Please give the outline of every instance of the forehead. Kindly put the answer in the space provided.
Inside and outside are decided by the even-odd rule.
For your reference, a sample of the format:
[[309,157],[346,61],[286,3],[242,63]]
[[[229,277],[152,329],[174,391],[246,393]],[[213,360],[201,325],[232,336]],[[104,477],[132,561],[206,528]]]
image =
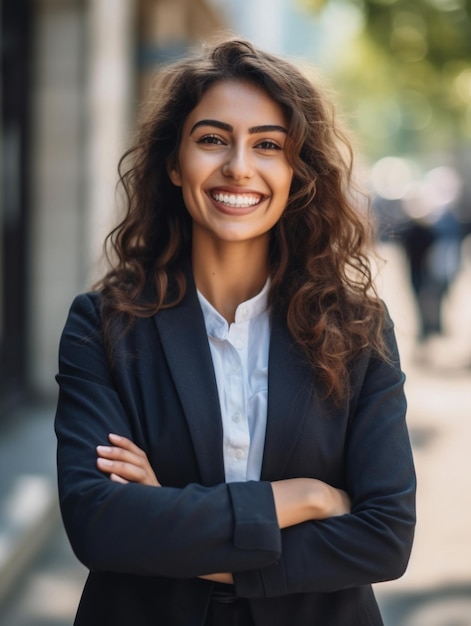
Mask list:
[[281,105],[277,102],[262,88],[255,84],[248,81],[229,79],[216,82],[208,88],[197,105],[190,113],[184,123],[187,128],[192,125],[200,119],[217,119],[235,126],[244,124],[248,127],[266,124],[286,125],[287,120]]

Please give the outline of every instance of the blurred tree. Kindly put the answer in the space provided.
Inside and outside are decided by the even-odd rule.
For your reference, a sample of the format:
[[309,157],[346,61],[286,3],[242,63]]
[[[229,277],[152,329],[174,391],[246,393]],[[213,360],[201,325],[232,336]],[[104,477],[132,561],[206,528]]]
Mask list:
[[414,153],[450,149],[458,144],[471,143],[471,0],[298,0],[307,10],[318,12],[320,16],[335,8],[339,16],[344,9],[346,20],[353,9],[361,16],[361,28],[336,55],[337,62],[332,72],[336,83],[340,85],[345,107],[352,113],[353,122],[363,137],[366,151],[372,156],[381,156],[387,151]]

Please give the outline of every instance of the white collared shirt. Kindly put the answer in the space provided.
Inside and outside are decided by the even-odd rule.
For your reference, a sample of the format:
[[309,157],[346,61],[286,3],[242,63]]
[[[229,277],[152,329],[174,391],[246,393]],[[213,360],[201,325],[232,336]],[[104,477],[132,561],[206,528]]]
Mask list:
[[213,362],[219,397],[223,429],[223,451],[226,482],[259,480],[262,465],[267,417],[268,385],[268,360],[270,333],[270,319],[267,304],[269,285],[269,279],[260,293],[237,307],[234,322],[229,325],[225,319],[206,299],[198,290],[198,297],[203,313]]

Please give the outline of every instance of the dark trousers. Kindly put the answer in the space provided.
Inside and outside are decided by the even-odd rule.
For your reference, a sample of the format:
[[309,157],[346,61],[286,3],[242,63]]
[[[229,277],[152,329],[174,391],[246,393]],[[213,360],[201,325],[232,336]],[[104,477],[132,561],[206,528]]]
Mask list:
[[230,592],[228,592],[228,586],[216,584],[213,593],[209,607],[205,626],[255,626],[252,617],[249,605],[247,600],[242,598],[238,598]]

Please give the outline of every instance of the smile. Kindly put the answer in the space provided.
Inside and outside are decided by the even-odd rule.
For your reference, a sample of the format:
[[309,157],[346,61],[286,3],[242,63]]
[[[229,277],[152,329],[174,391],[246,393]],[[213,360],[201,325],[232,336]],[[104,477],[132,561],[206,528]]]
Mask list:
[[246,194],[231,194],[219,192],[212,192],[211,196],[215,201],[228,207],[235,208],[247,208],[255,206],[261,202],[262,196],[258,195]]

